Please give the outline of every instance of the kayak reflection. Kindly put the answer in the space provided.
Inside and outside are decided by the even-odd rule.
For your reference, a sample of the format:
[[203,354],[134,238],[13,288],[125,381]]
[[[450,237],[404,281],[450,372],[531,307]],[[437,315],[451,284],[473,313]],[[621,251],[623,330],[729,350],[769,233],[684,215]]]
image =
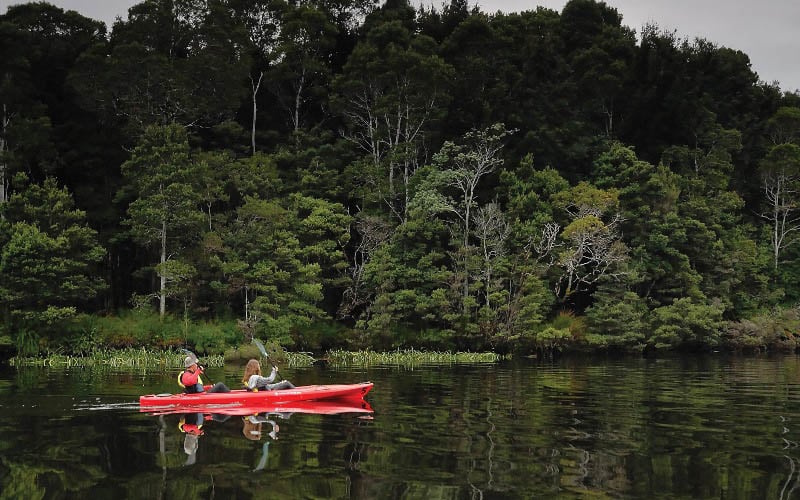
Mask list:
[[277,440],[280,427],[273,418],[277,418],[286,419],[290,418],[293,413],[283,412],[285,413],[270,413],[258,414],[242,417],[243,423],[243,434],[247,439],[254,440],[260,440],[262,436],[262,430],[263,424],[269,424],[271,429],[267,434],[272,440]]
[[[289,419],[293,413],[285,412],[279,413],[268,413],[251,415],[242,417],[243,425],[243,434],[248,440],[259,441],[262,436],[262,427],[267,423],[271,430],[266,434],[273,440],[277,440],[280,427],[273,418]],[[268,458],[269,446],[271,441],[267,438],[262,446],[261,456],[257,465],[252,472],[263,470],[266,466]]]
[[178,429],[185,434],[184,441],[184,451],[187,455],[187,460],[185,465],[193,465],[196,461],[196,456],[199,445],[199,437],[204,434],[203,427],[206,421],[212,420],[218,422],[226,422],[230,417],[230,415],[216,414],[210,414],[206,415],[201,412],[195,412],[193,413],[182,413],[178,423]]
[[325,400],[321,401],[298,401],[280,405],[263,405],[208,405],[192,407],[187,406],[150,408],[140,407],[140,411],[159,417],[162,422],[165,415],[178,415],[178,430],[184,434],[183,450],[187,456],[184,466],[190,466],[196,463],[200,437],[206,433],[204,427],[211,422],[226,422],[234,416],[242,417],[242,433],[246,439],[259,442],[264,435],[268,437],[263,444],[260,460],[254,471],[261,470],[266,466],[270,441],[277,440],[280,429],[279,420],[288,420],[294,413],[328,415],[355,414],[363,418],[371,418],[374,409],[364,400]]

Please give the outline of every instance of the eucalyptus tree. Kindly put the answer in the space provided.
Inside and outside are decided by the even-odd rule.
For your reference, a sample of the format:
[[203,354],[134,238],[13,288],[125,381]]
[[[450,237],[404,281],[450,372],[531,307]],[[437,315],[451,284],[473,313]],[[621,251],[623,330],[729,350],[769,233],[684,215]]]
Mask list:
[[296,6],[289,4],[284,14],[282,27],[278,36],[277,52],[279,56],[272,68],[270,79],[273,83],[279,101],[287,112],[292,129],[296,134],[304,124],[304,119],[312,103],[317,109],[317,119],[320,121],[322,112],[327,108],[325,96],[329,93],[327,87],[332,72],[330,66],[331,54],[335,47],[337,31],[326,12],[310,4],[300,4]]
[[575,292],[584,291],[604,277],[619,278],[625,274],[624,262],[628,259],[627,248],[620,238],[619,226],[623,218],[618,209],[618,193],[614,190],[602,190],[582,181],[577,185],[553,196],[552,201],[554,206],[561,209],[568,214],[568,221],[559,233],[560,243],[551,238],[550,249],[558,252],[555,264],[563,271],[555,285],[555,293],[563,300]]
[[334,82],[334,105],[347,123],[342,135],[354,144],[365,156],[366,189],[362,195],[366,198],[385,205],[391,215],[401,222],[406,220],[408,204],[412,195],[410,181],[424,154],[426,135],[436,119],[441,115],[448,98],[446,88],[452,70],[437,54],[438,47],[433,39],[415,33],[413,24],[414,10],[403,1],[400,6],[379,11],[368,17],[365,27],[369,30],[350,55],[341,75]]
[[122,165],[122,172],[129,184],[129,192],[122,192],[120,197],[133,196],[127,210],[128,218],[123,222],[129,226],[132,238],[145,246],[154,246],[158,249],[159,263],[155,268],[160,282],[158,291],[154,294],[159,298],[159,313],[163,317],[166,311],[167,288],[168,284],[192,274],[186,267],[186,263],[176,260],[183,246],[199,239],[200,230],[204,221],[203,213],[199,208],[202,198],[195,185],[197,169],[190,153],[186,130],[179,125],[149,126],[132,153],[130,159]]
[[432,179],[439,189],[446,192],[436,191],[431,193],[437,201],[438,208],[455,216],[458,222],[460,241],[456,252],[461,256],[463,277],[462,290],[463,313],[467,315],[467,299],[470,294],[470,261],[472,257],[472,224],[474,216],[473,211],[477,206],[479,192],[478,188],[481,179],[495,171],[503,162],[500,153],[503,147],[503,139],[510,133],[503,124],[496,124],[485,129],[467,132],[458,144],[447,141],[433,159],[439,170],[433,173]]
[[800,107],[781,107],[767,122],[768,133],[772,145],[760,163],[761,183],[765,210],[758,215],[770,224],[770,243],[773,259],[773,269],[777,272],[782,251],[799,240],[794,233],[800,230],[800,214],[797,207],[800,194]]
[[497,285],[495,284],[497,268],[507,253],[506,243],[510,233],[511,228],[498,204],[490,203],[476,210],[474,218],[473,236],[478,240],[480,254],[483,264],[479,274],[479,279],[483,283],[484,305],[488,310],[491,306],[491,296]]
[[251,154],[256,154],[256,137],[258,110],[258,98],[267,68],[275,61],[280,59],[278,47],[282,28],[282,11],[289,7],[283,2],[268,2],[257,0],[230,0],[228,3],[240,23],[245,27],[252,51],[254,55],[252,67],[249,74],[250,88],[250,95],[252,106],[251,127]]
[[784,143],[773,146],[761,163],[761,180],[763,191],[763,199],[766,210],[759,213],[760,217],[768,222],[770,226],[770,243],[773,259],[773,268],[777,273],[779,265],[781,254],[786,248],[798,241],[796,234],[800,229],[800,209],[798,209],[798,200],[800,200],[800,146],[792,143]]

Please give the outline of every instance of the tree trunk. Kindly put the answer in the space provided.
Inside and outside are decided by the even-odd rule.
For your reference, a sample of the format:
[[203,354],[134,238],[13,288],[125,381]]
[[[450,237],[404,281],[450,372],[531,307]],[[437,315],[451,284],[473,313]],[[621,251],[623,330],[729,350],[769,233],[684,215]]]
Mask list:
[[245,298],[245,321],[249,321],[250,320],[249,307],[249,290],[247,285],[244,286]]
[[160,260],[162,269],[160,275],[159,311],[161,319],[165,316],[166,296],[166,277],[164,267],[166,260],[166,220],[162,220],[161,247],[161,256]]
[[294,109],[293,118],[294,131],[297,132],[300,128],[300,108],[302,100],[302,94],[304,89],[305,77],[305,68],[303,68],[301,76],[298,85],[295,97]]
[[2,127],[0,131],[0,204],[6,202],[8,198],[7,185],[8,187],[7,172],[7,166],[5,158],[8,147],[7,140],[6,141],[7,128],[10,122],[10,119],[7,113],[7,106],[3,103],[3,112],[0,123]]
[[252,114],[251,137],[251,141],[252,155],[255,155],[256,151],[256,146],[255,137],[256,133],[257,111],[257,96],[262,80],[264,74],[262,70],[259,75],[258,81],[254,83],[251,76],[252,102]]
[[773,242],[774,262],[774,269],[777,273],[778,266],[779,252],[779,239],[778,235],[779,231],[779,216],[778,195],[776,194],[773,210],[774,226]]
[[462,301],[464,317],[468,314],[467,304],[467,298],[469,294],[469,231],[470,209],[471,201],[473,197],[472,189],[470,189],[468,194],[465,198],[464,237],[463,241],[464,261],[464,280]]

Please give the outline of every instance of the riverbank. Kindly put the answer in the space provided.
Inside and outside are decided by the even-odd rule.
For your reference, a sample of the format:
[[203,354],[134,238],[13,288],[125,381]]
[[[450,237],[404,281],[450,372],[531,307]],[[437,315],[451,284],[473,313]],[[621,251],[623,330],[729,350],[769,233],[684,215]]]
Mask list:
[[279,335],[264,328],[244,328],[238,320],[195,321],[141,311],[125,311],[113,316],[81,315],[60,325],[59,331],[24,332],[20,334],[0,336],[0,362],[13,358],[15,363],[40,364],[134,366],[181,366],[180,349],[189,349],[202,357],[217,356],[228,363],[261,356],[249,339],[255,336],[265,341],[272,357],[282,363],[304,366],[320,361],[346,365],[493,362],[508,353],[518,356],[535,355],[549,357],[556,354],[576,352],[602,355],[609,352],[648,355],[666,351],[707,352],[719,350],[739,352],[797,352],[800,341],[800,314],[796,308],[772,310],[745,320],[727,322],[713,331],[675,321],[669,329],[646,330],[640,325],[620,333],[590,331],[582,317],[564,313],[557,316],[545,327],[512,340],[485,339],[481,342],[456,342],[454,332],[411,332],[400,330],[389,335],[371,336],[364,331],[351,329],[332,321],[320,321],[287,335]]

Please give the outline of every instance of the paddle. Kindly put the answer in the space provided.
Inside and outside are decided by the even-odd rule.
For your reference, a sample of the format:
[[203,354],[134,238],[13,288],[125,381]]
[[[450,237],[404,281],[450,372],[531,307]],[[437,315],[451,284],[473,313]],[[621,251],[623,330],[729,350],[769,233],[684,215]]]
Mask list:
[[180,351],[190,356],[194,359],[195,363],[199,362],[199,360],[197,356],[191,351],[190,350],[181,348]]
[[[252,342],[252,343],[257,344],[256,345],[266,360],[270,360],[270,358],[263,345],[258,339],[254,338],[253,337]],[[277,368],[274,363],[271,363],[273,367],[277,369]]]

